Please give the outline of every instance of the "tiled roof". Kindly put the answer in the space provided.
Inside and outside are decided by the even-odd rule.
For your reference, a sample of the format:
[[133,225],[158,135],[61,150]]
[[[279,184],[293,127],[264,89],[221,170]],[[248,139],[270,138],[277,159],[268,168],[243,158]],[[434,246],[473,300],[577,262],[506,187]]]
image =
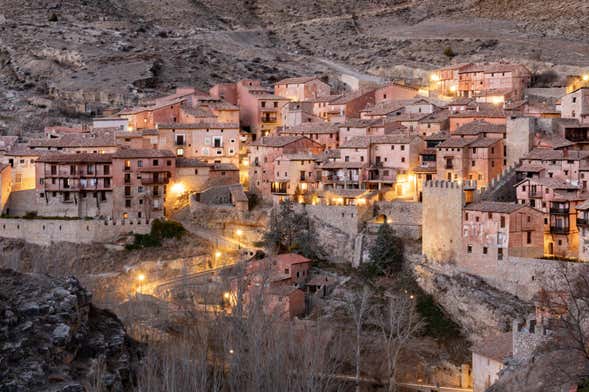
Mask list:
[[8,151],[4,153],[4,155],[9,156],[39,156],[44,155],[49,153],[48,151],[40,150],[34,150],[28,147],[28,145],[24,144],[18,144]]
[[280,131],[281,134],[298,133],[333,133],[338,132],[339,128],[336,124],[331,123],[327,122],[312,122],[310,123],[304,123],[291,127],[285,128]]
[[130,158],[176,158],[175,154],[168,150],[142,149],[121,149],[116,152],[112,154],[113,158],[123,158],[121,159]]
[[463,106],[475,103],[475,99],[474,98],[466,97],[458,97],[448,103],[448,106]]
[[565,189],[576,190],[580,189],[580,187],[564,180],[556,178],[544,177],[540,177],[538,178],[527,178],[519,182],[516,186],[528,181],[532,184],[542,185],[552,189]]
[[518,69],[527,71],[529,74],[529,71],[524,66],[519,64],[501,63],[488,63],[484,64],[473,64],[463,68],[459,70],[459,74],[465,73],[482,72],[487,73],[508,72],[512,72],[518,70]]
[[472,352],[487,358],[503,363],[506,358],[513,355],[513,336],[511,331],[506,333],[502,333],[498,335],[485,338],[471,349]]
[[320,102],[325,102],[330,103],[335,100],[340,98],[344,95],[340,94],[335,94],[331,95],[324,96],[308,99],[303,102],[311,102],[315,103]]
[[323,163],[321,166],[322,169],[345,169],[349,168],[352,169],[357,168],[357,169],[361,168],[366,165],[364,162],[360,162],[354,161],[356,162],[334,161],[328,161],[330,162]]
[[385,102],[366,108],[362,112],[372,116],[385,116],[393,112],[404,112],[405,104],[395,101],[393,102]]
[[66,134],[59,138],[45,139],[33,139],[29,141],[29,147],[35,147],[45,148],[54,147],[68,148],[85,147],[112,147],[116,146],[114,134],[97,135],[93,134]]
[[54,163],[83,163],[87,162],[94,163],[110,163],[112,160],[113,154],[84,153],[70,153],[66,154],[58,153],[52,153],[50,154],[45,154],[37,159],[37,162]]
[[425,117],[419,120],[420,123],[439,123],[447,121],[449,116],[449,112],[446,110],[442,110],[428,115]]
[[339,147],[342,148],[368,148],[370,145],[370,136],[357,136],[349,139],[341,143]]
[[207,100],[205,101],[199,101],[199,105],[202,107],[207,107],[214,110],[224,110],[239,111],[239,107],[228,102],[221,100]]
[[547,148],[535,148],[522,158],[522,160],[581,160],[585,159],[589,157],[589,151],[585,151],[569,150],[569,151],[549,149]]
[[195,117],[215,117],[214,114],[207,109],[203,107],[193,107],[188,105],[184,105],[182,108],[183,111]]
[[338,124],[339,128],[360,128],[377,127],[384,126],[384,123],[382,119],[356,119],[349,119],[344,123]]
[[201,123],[165,123],[161,124],[159,123],[156,125],[157,129],[177,129],[181,130],[196,129],[239,129],[239,125],[234,123],[208,122],[203,122]]
[[436,132],[438,133],[434,133],[427,136],[424,136],[424,140],[439,141],[437,140],[443,141],[449,138],[450,136],[450,134],[446,132]]
[[504,118],[506,115],[502,107],[489,104],[477,104],[473,109],[463,110],[465,111],[454,112],[449,115],[449,117],[454,118],[466,118],[470,117],[477,118],[477,117],[482,118],[486,117],[497,118]]
[[471,143],[474,141],[471,139],[467,139],[457,136],[450,136],[450,137],[439,144],[438,143],[437,148],[461,148],[466,147]]
[[278,147],[283,147],[289,144],[304,138],[303,136],[266,136],[261,138],[250,144],[252,146]]
[[534,172],[538,173],[544,171],[545,169],[544,167],[537,165],[523,164],[517,168],[516,171],[521,172]]
[[352,93],[347,94],[335,100],[330,102],[331,105],[339,105],[346,104],[365,95],[367,95],[374,94],[374,90],[364,91],[360,90]]
[[297,154],[288,154],[282,155],[276,158],[276,160],[287,160],[294,161],[313,160],[317,160],[319,156],[307,153],[299,153]]
[[583,202],[575,207],[576,210],[589,210],[589,199]]
[[211,166],[211,165],[198,159],[192,158],[186,158],[182,157],[182,158],[178,157],[177,159],[176,157],[176,167],[207,167]]
[[289,84],[302,84],[318,79],[318,77],[314,76],[302,76],[304,77],[299,77],[287,78],[276,82],[276,85]]
[[217,171],[239,171],[239,168],[233,164],[229,163],[214,163],[212,166],[212,170]]
[[466,206],[465,210],[485,212],[505,213],[508,214],[516,211],[526,206],[525,204],[521,204],[505,202],[487,201],[483,201],[481,202],[473,203]]
[[469,146],[475,148],[486,148],[494,145],[503,139],[497,138],[480,137],[472,142]]
[[379,135],[375,136],[369,136],[371,144],[407,144],[412,142],[420,136],[415,135],[405,134],[398,133],[398,134]]
[[455,130],[454,134],[461,135],[477,135],[481,133],[506,133],[506,126],[504,125],[493,124],[483,120],[476,120],[465,124],[461,126]]
[[303,263],[307,263],[311,262],[311,260],[301,255],[293,253],[290,253],[286,254],[281,254],[274,257],[280,264],[286,264],[291,265]]

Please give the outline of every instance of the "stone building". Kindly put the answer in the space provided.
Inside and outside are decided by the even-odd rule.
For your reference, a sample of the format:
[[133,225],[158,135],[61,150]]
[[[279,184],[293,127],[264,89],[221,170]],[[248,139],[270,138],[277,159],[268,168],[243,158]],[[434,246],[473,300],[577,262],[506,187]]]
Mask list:
[[115,141],[115,131],[106,131],[101,133],[77,133],[65,134],[59,138],[41,139],[33,139],[28,142],[28,147],[33,150],[38,151],[44,151],[70,153],[112,153],[116,151],[118,147]]
[[395,101],[402,100],[411,99],[417,96],[419,91],[417,87],[412,86],[404,84],[397,82],[390,82],[383,86],[376,89],[375,92],[375,103]]
[[483,120],[489,123],[501,125],[506,125],[506,116],[503,108],[497,105],[481,103],[474,103],[465,107],[465,110],[456,111],[451,111],[448,117],[449,121],[449,131],[452,133],[461,126],[467,123],[477,120]]
[[505,94],[509,99],[521,99],[525,88],[529,86],[531,79],[531,73],[525,66],[518,64],[496,63],[488,64],[472,64],[461,68],[458,72],[459,76],[458,91],[459,95],[465,97],[501,97],[501,99],[492,100],[493,103],[503,103]]
[[1,155],[0,156],[0,163],[11,165],[12,181],[12,192],[31,190],[35,189],[36,184],[35,163],[38,157],[48,153],[45,151],[33,150],[24,145],[20,144]]
[[462,233],[462,222],[463,218],[462,211],[465,198],[463,188],[459,183],[437,180],[428,182],[423,185],[423,200],[422,253],[428,260],[438,263],[449,263],[458,261],[463,252]]

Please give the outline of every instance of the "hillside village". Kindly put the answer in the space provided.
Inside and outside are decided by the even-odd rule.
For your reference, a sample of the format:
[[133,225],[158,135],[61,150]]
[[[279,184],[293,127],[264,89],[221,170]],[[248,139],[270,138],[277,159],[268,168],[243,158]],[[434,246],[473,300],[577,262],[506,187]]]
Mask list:
[[[555,325],[571,304],[561,302],[566,286],[560,273],[564,267],[571,276],[586,276],[589,253],[589,74],[568,76],[564,87],[535,87],[535,75],[526,66],[511,62],[457,64],[431,71],[426,78],[377,82],[346,77],[336,82],[320,75],[287,78],[270,85],[251,79],[213,85],[207,92],[187,85],[131,107],[116,105],[94,108],[92,121],[44,127],[35,134],[0,136],[0,237],[42,245],[60,242],[113,244],[130,233],[147,235],[156,221],[176,221],[180,211],[189,211],[193,221],[230,217],[222,224],[222,236],[231,238],[233,250],[251,257],[259,248],[260,232],[245,226],[227,230],[226,223],[249,220],[256,213],[269,215],[287,205],[310,218],[317,231],[317,242],[325,251],[325,261],[358,269],[371,262],[368,250],[382,225],[389,225],[398,237],[420,249],[410,256],[410,267],[422,289],[434,295],[442,291],[433,276],[455,277],[463,274],[533,305],[527,314],[506,321],[507,326],[473,332],[472,359],[451,387],[481,392],[533,356],[534,350],[547,342]],[[247,296],[266,290],[272,299],[268,307],[288,320],[307,314],[311,296],[328,297],[342,277],[325,272],[310,273],[316,260],[290,252],[250,260],[245,273],[253,277]],[[453,316],[456,299],[442,296],[439,302]],[[230,294],[240,290],[234,281],[226,294],[225,305],[231,306]]]

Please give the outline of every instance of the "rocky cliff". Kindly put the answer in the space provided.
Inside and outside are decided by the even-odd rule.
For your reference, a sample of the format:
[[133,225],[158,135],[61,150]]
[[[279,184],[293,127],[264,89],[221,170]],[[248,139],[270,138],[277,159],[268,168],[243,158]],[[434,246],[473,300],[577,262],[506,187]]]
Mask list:
[[[536,71],[553,68],[564,73],[577,72],[585,64],[589,45],[587,31],[589,12],[585,1],[553,2],[538,0],[523,2],[499,0],[485,1],[359,0],[343,2],[332,0],[281,2],[273,0],[170,0],[163,2],[144,0],[24,0],[19,2],[0,0],[0,130],[12,133],[27,133],[55,123],[79,120],[71,116],[92,115],[104,107],[129,105],[179,85],[189,84],[205,89],[214,83],[242,78],[259,78],[269,83],[281,78],[299,74],[315,74],[335,77],[341,73],[367,73],[390,77],[420,77],[431,68],[452,63],[503,59],[521,61]],[[452,58],[443,54],[448,46],[457,55]]]
[[418,263],[415,267],[415,272],[419,285],[427,292],[432,295],[451,317],[455,321],[462,327],[470,341],[475,342],[485,337],[510,330],[512,320],[525,317],[533,311],[533,306],[529,303],[523,301],[512,295],[492,287],[476,276],[463,273],[447,274]]
[[128,337],[122,324],[112,312],[95,308],[91,302],[91,296],[75,278],[55,279],[40,274],[24,274],[6,269],[0,269],[0,392],[45,391],[82,392],[89,389],[93,390],[128,391],[134,383],[139,347]]

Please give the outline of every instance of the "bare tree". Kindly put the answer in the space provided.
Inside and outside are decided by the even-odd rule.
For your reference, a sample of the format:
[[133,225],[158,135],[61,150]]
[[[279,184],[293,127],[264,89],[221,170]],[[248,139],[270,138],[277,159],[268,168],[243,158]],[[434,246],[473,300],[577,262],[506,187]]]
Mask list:
[[386,301],[382,307],[375,307],[372,309],[371,320],[380,330],[381,340],[386,357],[386,373],[388,377],[388,386],[387,390],[391,392],[396,390],[397,374],[398,362],[400,353],[406,346],[410,339],[414,337],[423,324],[415,308],[414,300],[413,296],[407,295],[385,293]]
[[350,315],[352,318],[354,323],[356,343],[355,352],[355,375],[356,391],[360,390],[361,355],[361,342],[364,324],[367,318],[370,293],[368,286],[364,286],[361,292],[354,292],[346,295],[346,306]]

